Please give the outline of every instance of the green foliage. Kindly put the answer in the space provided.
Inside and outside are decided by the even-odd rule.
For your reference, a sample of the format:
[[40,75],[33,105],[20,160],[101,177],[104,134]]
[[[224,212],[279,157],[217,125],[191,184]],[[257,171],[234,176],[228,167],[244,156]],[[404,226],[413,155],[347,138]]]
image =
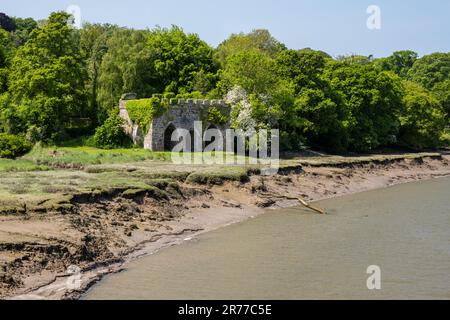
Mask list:
[[366,56],[351,54],[353,55],[342,55],[337,57],[336,59],[337,61],[351,65],[367,65],[372,64],[373,60],[373,56]]
[[103,113],[99,113],[98,96],[99,85],[100,69],[104,56],[108,51],[108,41],[111,37],[114,31],[119,28],[116,26],[105,24],[95,24],[85,23],[80,32],[80,48],[81,54],[85,61],[87,68],[87,74],[88,78],[87,85],[87,89],[89,96],[90,109],[92,113],[90,116],[96,123],[103,121]]
[[445,115],[438,100],[435,99],[429,91],[415,83],[404,81],[403,85],[405,92],[403,99],[403,103],[405,108],[400,118],[401,127],[399,137],[400,144],[414,148],[438,147],[442,145],[445,126]]
[[93,140],[96,147],[103,149],[111,149],[123,147],[129,147],[131,144],[130,138],[126,135],[122,127],[123,125],[123,121],[118,114],[112,113],[109,118],[105,121],[103,125],[97,128]]
[[69,15],[65,13],[53,13],[45,24],[31,33],[30,38],[24,46],[20,48],[12,61],[10,77],[10,89],[12,101],[10,108],[21,118],[22,126],[14,130],[24,132],[26,127],[33,125],[44,128],[44,135],[48,140],[62,135],[69,120],[74,117],[81,117],[86,113],[85,79],[85,70],[79,55],[78,45],[75,39],[75,32],[68,24]]
[[14,20],[16,26],[15,30],[11,33],[11,37],[12,45],[16,48],[25,44],[28,40],[32,31],[36,29],[38,26],[38,24],[34,19],[30,18],[26,18],[24,19],[15,17]]
[[0,158],[13,158],[19,157],[25,154],[31,150],[32,145],[24,138],[20,136],[12,135],[4,133],[0,133]]
[[[323,72],[329,58],[321,52],[310,50],[299,51],[287,50],[281,53],[277,58],[277,73],[286,80],[292,83],[294,90],[294,101],[286,111],[284,119],[284,130],[289,132],[290,138],[285,136],[283,140],[290,139],[304,142],[312,146],[319,146],[334,151],[345,151],[348,146],[348,137],[342,122],[345,116],[339,96],[332,89],[329,81],[323,78]],[[282,141],[285,146],[289,146],[297,150],[299,146],[288,141]]]
[[1,13],[0,11],[0,29],[6,30],[7,32],[11,32],[15,30],[16,29],[16,25],[14,19],[13,19],[4,13]]
[[174,26],[170,29],[164,29],[158,28],[152,31],[147,41],[147,47],[151,54],[151,65],[155,78],[153,82],[158,92],[162,92],[187,93],[195,90],[200,91],[204,94],[210,89],[214,87],[216,79],[215,74],[217,72],[218,66],[213,57],[213,49],[203,41],[195,34],[185,34],[181,28]]
[[106,42],[107,52],[103,56],[98,78],[98,102],[100,110],[107,111],[117,107],[117,103],[121,95],[125,92],[135,92],[139,98],[149,97],[156,93],[166,92],[175,94],[185,94],[195,91],[200,91],[202,96],[214,88],[217,80],[216,74],[218,66],[213,57],[213,50],[195,34],[187,34],[177,27],[169,29],[157,29],[150,31],[140,31],[124,29],[114,30]]
[[[231,119],[227,119],[219,108],[211,108],[205,117],[210,123],[223,124],[230,120],[233,127],[243,129],[280,128],[283,146],[296,151],[305,145],[340,152],[351,150],[364,151],[397,143],[417,147],[432,147],[438,145],[442,122],[440,110],[445,110],[447,125],[450,118],[450,53],[435,53],[418,59],[417,53],[409,50],[394,52],[391,56],[374,60],[372,56],[349,55],[334,59],[325,53],[307,48],[300,50],[289,50],[266,30],[260,30],[232,35],[214,50],[195,34],[189,34],[175,26],[168,29],[134,30],[107,24],[85,24],[81,30],[75,30],[67,23],[69,16],[65,13],[52,13],[48,19],[39,24],[33,19],[12,18],[0,13],[0,80],[0,132],[24,136],[33,143],[39,141],[63,143],[80,135],[91,135],[94,128],[104,123],[89,141],[91,145],[98,144],[108,148],[124,144],[124,135],[120,134],[120,120],[115,113],[119,99],[126,92],[134,92],[139,100],[128,100],[127,108],[132,120],[146,133],[153,118],[168,109],[170,99],[226,99],[232,106]],[[400,77],[420,85],[416,94],[411,91],[412,84],[401,85]],[[415,113],[418,109],[424,118],[422,123]]]
[[255,30],[248,34],[241,33],[239,34],[233,34],[226,40],[219,45],[217,49],[216,55],[222,66],[226,66],[228,62],[228,58],[237,54],[250,51],[257,51],[267,55],[272,58],[274,58],[282,51],[286,49],[285,45],[281,43],[271,35],[268,30]]
[[402,92],[399,78],[391,73],[382,72],[377,68],[371,65],[350,64],[346,63],[333,62],[329,64],[324,76],[330,81],[332,90],[338,94],[341,100],[340,106],[343,117],[342,124],[348,135],[348,144],[351,149],[359,151],[367,151],[384,145],[388,145],[395,142],[395,137],[398,132],[399,122],[398,117],[402,108]]
[[381,58],[374,61],[375,65],[379,66],[382,70],[387,71],[392,71],[403,78],[407,76],[408,72],[412,67],[418,58],[418,54],[416,52],[408,50],[400,51],[395,52],[390,56],[386,58]]
[[208,113],[207,121],[212,124],[219,125],[224,125],[228,123],[228,116],[216,107],[215,108],[214,106],[209,108]]
[[8,36],[7,32],[0,28],[0,94],[7,91],[7,83],[8,71],[7,66]]
[[240,86],[249,93],[262,94],[266,94],[272,90],[277,84],[278,80],[274,73],[275,69],[275,64],[273,60],[265,54],[258,51],[247,51],[231,56],[227,62],[227,66],[220,74],[221,81],[218,85],[224,94],[236,86]]
[[149,31],[139,31],[120,28],[113,30],[111,35],[107,37],[106,44],[107,52],[102,57],[97,80],[97,98],[99,114],[99,123],[103,123],[107,114],[118,106],[118,102],[122,94],[126,92],[132,92],[136,93],[138,97],[149,97],[153,94],[160,91],[154,87],[155,79],[150,54],[146,47],[145,43],[149,35]]
[[126,107],[131,120],[135,123],[138,124],[144,134],[148,132],[151,123],[154,117],[160,116],[167,110],[169,106],[167,102],[163,101],[157,97],[153,97],[149,99],[133,100],[126,101]]
[[443,108],[447,115],[447,120],[450,120],[450,79],[436,84],[433,89],[432,91],[441,104]]
[[409,71],[407,76],[408,80],[415,82],[421,85],[428,90],[432,90],[435,85],[439,83],[450,79],[450,53],[433,53],[433,54],[425,56],[415,62],[413,66]]

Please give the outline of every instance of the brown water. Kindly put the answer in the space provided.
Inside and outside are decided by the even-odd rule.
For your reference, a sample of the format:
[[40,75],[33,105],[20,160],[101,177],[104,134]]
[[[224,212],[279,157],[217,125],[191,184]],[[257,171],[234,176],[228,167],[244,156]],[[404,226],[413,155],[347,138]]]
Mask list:
[[[273,211],[246,222],[203,235],[194,240],[141,259],[130,264],[127,271],[109,276],[86,294],[85,299],[394,299],[450,299],[450,178],[410,184],[323,201],[317,204],[329,210],[330,214],[324,217],[301,208],[295,208]],[[367,267],[371,265],[378,265],[381,269],[381,290],[368,290],[366,283],[368,276]]]

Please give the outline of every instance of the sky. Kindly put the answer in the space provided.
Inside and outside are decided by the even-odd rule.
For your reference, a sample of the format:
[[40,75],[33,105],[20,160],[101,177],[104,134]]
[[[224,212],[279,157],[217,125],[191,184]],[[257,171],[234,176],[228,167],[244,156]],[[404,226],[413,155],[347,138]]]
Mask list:
[[[387,56],[395,51],[407,49],[413,50],[423,55],[435,52],[450,52],[450,0],[344,0],[178,0],[17,0],[0,0],[0,11],[12,16],[44,19],[53,11],[66,10],[71,4],[80,7],[82,21],[86,22],[110,23],[138,29],[160,27],[181,26],[186,32],[195,33],[212,46],[217,46],[232,33],[249,32],[255,29],[268,29],[274,37],[292,49],[311,48],[325,51],[334,56],[345,54],[373,55],[377,57]],[[374,16],[366,11],[370,5],[376,5],[380,10],[379,29],[369,29],[366,21]]]

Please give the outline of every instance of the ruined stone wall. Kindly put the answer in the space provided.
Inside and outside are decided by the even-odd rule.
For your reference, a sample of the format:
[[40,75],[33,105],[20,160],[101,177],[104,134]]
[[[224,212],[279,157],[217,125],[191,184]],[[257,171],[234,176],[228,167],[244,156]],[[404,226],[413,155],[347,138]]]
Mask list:
[[125,132],[130,136],[135,144],[142,145],[146,149],[154,151],[164,151],[165,131],[171,125],[178,129],[183,129],[194,132],[194,121],[203,121],[203,132],[213,126],[221,131],[224,138],[226,135],[226,130],[230,128],[230,120],[224,125],[213,124],[206,122],[208,111],[212,106],[218,109],[230,119],[230,109],[228,105],[221,100],[176,99],[172,99],[169,101],[165,101],[170,103],[170,110],[161,116],[153,119],[148,132],[143,135],[139,127],[131,121],[126,108],[126,100],[120,100],[120,116],[125,120],[126,124],[124,127]]
[[133,123],[129,116],[128,112],[126,109],[126,100],[120,100],[119,105],[119,112],[120,116],[124,121],[125,122],[123,128],[125,132],[132,140],[135,145],[142,145],[143,143],[143,139],[141,130],[138,125]]

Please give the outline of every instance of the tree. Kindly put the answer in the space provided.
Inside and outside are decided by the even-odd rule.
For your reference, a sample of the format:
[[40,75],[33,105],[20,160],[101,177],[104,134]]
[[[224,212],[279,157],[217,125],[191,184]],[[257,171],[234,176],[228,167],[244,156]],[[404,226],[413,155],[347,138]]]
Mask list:
[[286,111],[284,120],[285,124],[285,130],[289,132],[292,140],[305,140],[306,143],[315,146],[319,146],[334,151],[345,151],[348,143],[346,134],[341,121],[344,115],[340,107],[339,97],[332,91],[329,81],[323,78],[323,72],[329,58],[321,52],[311,50],[311,49],[297,51],[293,50],[282,51],[277,58],[277,73],[284,79],[293,83],[295,90],[295,103]]
[[446,80],[450,80],[450,53],[433,53],[433,54],[425,56],[415,62],[413,66],[409,71],[407,75],[408,80],[418,83],[427,89],[432,90],[435,85]]
[[99,70],[97,96],[99,123],[103,123],[108,116],[109,111],[118,107],[118,103],[120,98],[123,93],[132,92],[136,93],[139,97],[148,97],[158,92],[158,88],[154,87],[156,77],[149,51],[146,47],[146,42],[150,32],[148,31],[139,31],[120,28],[113,31],[106,41],[107,52],[103,56]]
[[415,62],[418,58],[418,54],[416,52],[409,50],[405,50],[403,51],[399,51],[395,52],[390,56],[386,58],[383,58],[375,60],[375,64],[385,71],[392,71],[403,78],[407,76],[408,71],[411,69]]
[[330,81],[331,87],[342,99],[341,106],[344,117],[342,123],[347,132],[349,139],[349,148],[358,151],[367,151],[384,145],[388,145],[395,142],[395,138],[398,132],[399,124],[398,117],[401,111],[402,103],[402,92],[399,77],[391,73],[381,71],[372,65],[367,65],[351,64],[339,62],[329,63],[325,72],[325,77]]
[[400,129],[399,140],[400,144],[414,148],[418,148],[437,147],[441,145],[441,138],[443,134],[445,126],[445,115],[438,100],[434,98],[430,92],[418,84],[404,80],[403,84],[404,92],[403,103],[405,107],[400,117],[401,128]]
[[187,34],[179,27],[174,26],[170,29],[164,29],[158,28],[152,31],[147,41],[147,47],[150,52],[152,63],[156,78],[153,84],[160,92],[186,93],[198,90],[202,90],[204,94],[215,86],[216,79],[215,75],[218,69],[218,65],[213,56],[214,53],[212,48],[195,34]]
[[450,79],[442,82],[437,83],[434,87],[432,91],[435,95],[438,100],[441,104],[447,116],[447,120],[450,120]]
[[88,79],[87,88],[89,92],[90,109],[93,113],[92,117],[94,120],[98,120],[97,114],[99,110],[98,105],[98,93],[100,70],[104,55],[108,52],[108,41],[114,31],[118,29],[117,26],[106,24],[94,24],[86,23],[80,31],[80,47],[81,53],[86,62],[87,67]]
[[247,51],[258,51],[267,55],[272,58],[275,58],[277,54],[286,49],[285,45],[280,42],[272,36],[268,30],[255,30],[247,34],[242,33],[238,34],[233,34],[218,46],[216,55],[222,66],[226,66],[229,57]]
[[6,91],[7,91],[7,72],[8,74],[7,67],[7,53],[8,33],[4,30],[0,29],[0,94],[1,94]]
[[12,42],[13,46],[17,48],[23,45],[27,42],[32,31],[36,29],[38,26],[38,24],[34,19],[30,18],[24,18],[26,19],[16,17],[15,19],[14,17],[14,22],[16,27],[12,33],[11,35],[12,37]]
[[186,34],[177,26],[170,29],[162,29],[158,28],[152,31],[140,31],[125,29],[115,30],[105,43],[108,51],[104,54],[99,72],[98,85],[98,101],[102,115],[106,115],[107,111],[117,107],[118,101],[122,94],[128,92],[134,92],[142,99],[156,93],[171,92],[175,94],[183,94],[198,90],[204,94],[215,87],[217,66],[213,58],[213,50],[195,34]]
[[0,11],[0,27],[8,32],[11,32],[15,30],[16,29],[16,25],[14,19],[13,19],[4,13],[1,13]]
[[21,126],[11,129],[17,131],[25,131],[27,127],[36,126],[42,129],[45,138],[55,138],[64,134],[67,126],[73,118],[82,117],[87,113],[86,107],[85,82],[86,77],[84,65],[79,53],[77,38],[74,30],[68,24],[69,15],[63,12],[51,13],[47,22],[42,26],[32,32],[26,44],[18,50],[16,55],[12,61],[10,77],[11,109],[13,113],[21,119]]
[[275,63],[273,59],[258,51],[253,50],[239,53],[228,58],[227,66],[220,74],[220,81],[218,86],[224,94],[236,86],[240,86],[247,92],[251,94],[269,94],[277,85],[278,80],[275,73]]
[[367,56],[352,54],[350,55],[342,55],[337,57],[337,61],[353,65],[353,64],[360,65],[368,65],[372,63],[373,61],[373,56]]

